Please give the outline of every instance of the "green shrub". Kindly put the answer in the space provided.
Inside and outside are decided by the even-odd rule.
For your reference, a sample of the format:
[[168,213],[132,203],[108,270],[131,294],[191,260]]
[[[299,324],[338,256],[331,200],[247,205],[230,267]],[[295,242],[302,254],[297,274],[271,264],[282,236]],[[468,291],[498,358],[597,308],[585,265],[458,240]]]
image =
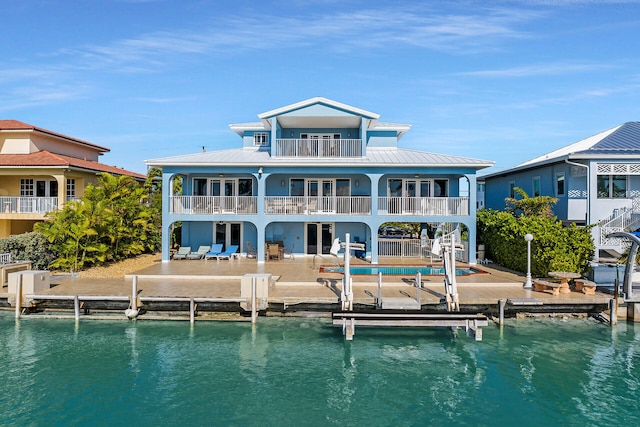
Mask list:
[[539,277],[546,276],[549,271],[567,271],[585,274],[593,257],[595,249],[589,227],[578,228],[575,224],[565,228],[556,218],[536,216],[523,216],[516,217],[512,213],[492,210],[481,210],[477,212],[478,242],[484,244],[487,256],[502,266],[516,271],[527,272],[527,246],[524,236],[528,233],[533,235],[534,239],[531,243],[531,274]]
[[47,240],[41,233],[35,231],[7,238],[0,239],[0,253],[11,253],[14,260],[30,260],[32,263],[32,269],[37,270],[44,270],[48,268],[50,263],[57,257],[50,248],[50,244]]

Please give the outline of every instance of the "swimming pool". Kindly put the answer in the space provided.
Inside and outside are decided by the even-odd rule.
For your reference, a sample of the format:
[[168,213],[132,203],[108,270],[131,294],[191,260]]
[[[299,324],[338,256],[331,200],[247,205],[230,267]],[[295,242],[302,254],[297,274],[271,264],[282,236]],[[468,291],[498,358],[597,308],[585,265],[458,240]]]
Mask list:
[[[378,273],[382,273],[384,275],[391,275],[414,276],[419,272],[423,275],[440,275],[444,276],[444,268],[439,266],[427,266],[423,265],[419,266],[404,265],[400,266],[387,266],[382,265],[378,266],[350,266],[350,275],[378,275]],[[456,275],[469,275],[479,273],[485,273],[484,271],[473,268],[456,268]],[[328,273],[344,273],[344,267],[338,267],[322,266],[319,272]]]

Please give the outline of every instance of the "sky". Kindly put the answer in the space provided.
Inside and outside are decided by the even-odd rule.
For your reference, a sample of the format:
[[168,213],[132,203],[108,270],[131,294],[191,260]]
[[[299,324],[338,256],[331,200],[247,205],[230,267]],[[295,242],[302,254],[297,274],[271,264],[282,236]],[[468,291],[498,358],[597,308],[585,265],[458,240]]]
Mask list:
[[421,1],[335,0],[251,1],[163,0],[0,0],[3,24],[0,39],[0,119],[13,119],[110,148],[99,161],[145,174],[147,159],[241,147],[241,138],[229,129],[229,124],[255,122],[259,114],[320,95],[380,115],[380,121],[409,124],[413,127],[398,143],[403,148],[495,161],[495,165],[479,174],[497,172],[621,124],[640,120],[640,0],[618,1],[572,0]]

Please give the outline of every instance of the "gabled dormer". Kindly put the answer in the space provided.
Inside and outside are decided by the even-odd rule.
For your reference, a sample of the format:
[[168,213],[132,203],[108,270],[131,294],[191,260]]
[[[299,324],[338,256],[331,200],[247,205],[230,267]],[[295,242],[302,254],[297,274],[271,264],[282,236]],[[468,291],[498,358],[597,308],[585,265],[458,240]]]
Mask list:
[[297,158],[344,158],[365,157],[367,148],[395,148],[399,139],[410,129],[409,125],[387,123],[379,122],[379,115],[374,113],[321,97],[316,97],[257,115],[261,122],[237,124],[229,126],[244,139],[244,147],[253,147],[268,151],[272,157]]

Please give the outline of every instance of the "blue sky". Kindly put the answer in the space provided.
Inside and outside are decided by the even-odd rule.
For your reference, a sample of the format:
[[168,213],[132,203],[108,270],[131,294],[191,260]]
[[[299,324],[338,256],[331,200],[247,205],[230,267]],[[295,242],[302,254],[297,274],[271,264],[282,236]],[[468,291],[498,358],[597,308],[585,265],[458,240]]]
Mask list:
[[0,118],[19,120],[111,148],[101,162],[145,173],[144,159],[215,150],[238,147],[241,141],[228,124],[257,121],[257,114],[319,95],[382,115],[381,120],[413,125],[400,142],[401,147],[496,161],[496,165],[484,173],[504,169],[625,122],[640,119],[640,1],[525,0],[521,1],[379,1],[309,0],[277,1],[133,0],[0,0],[3,19],[0,78]]

